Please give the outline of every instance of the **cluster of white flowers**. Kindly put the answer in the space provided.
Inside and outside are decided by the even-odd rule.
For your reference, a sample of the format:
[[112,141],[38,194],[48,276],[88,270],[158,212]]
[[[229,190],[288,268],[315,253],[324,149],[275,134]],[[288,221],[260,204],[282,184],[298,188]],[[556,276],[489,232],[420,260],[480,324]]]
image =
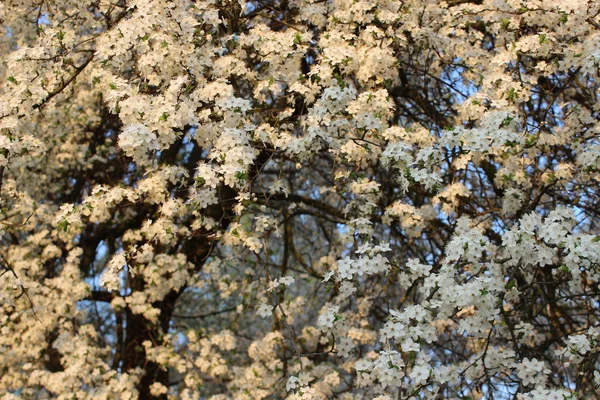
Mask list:
[[126,255],[123,253],[117,254],[112,257],[107,266],[107,268],[103,275],[101,279],[101,284],[109,290],[117,290],[120,288],[121,278],[121,273],[127,265]]
[[133,124],[124,128],[119,137],[119,145],[126,155],[133,158],[138,163],[143,163],[147,161],[151,152],[160,150],[156,134],[142,124]]
[[6,29],[0,40],[0,342],[0,395],[9,398],[64,398],[301,399],[507,397],[522,399],[593,397],[598,386],[600,250],[598,199],[599,165],[600,3],[595,1],[397,0],[218,1],[214,0],[32,1],[0,1],[0,19]]

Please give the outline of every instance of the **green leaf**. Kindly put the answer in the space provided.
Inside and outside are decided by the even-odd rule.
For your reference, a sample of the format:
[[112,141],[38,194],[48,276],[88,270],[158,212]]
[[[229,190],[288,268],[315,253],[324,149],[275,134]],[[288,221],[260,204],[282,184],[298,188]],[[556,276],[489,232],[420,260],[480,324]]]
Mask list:
[[501,125],[503,127],[508,126],[514,119],[515,118],[511,116],[507,116],[503,121]]
[[515,101],[514,100],[516,97],[516,89],[511,87],[507,93],[506,98],[511,101]]
[[539,43],[541,44],[548,43],[548,42],[547,38],[545,34],[540,34],[539,37]]
[[336,80],[340,89],[344,90],[346,86],[345,82],[343,78],[339,73],[335,73],[334,76],[334,77]]
[[247,179],[247,175],[246,173],[242,171],[237,171],[235,177],[239,180],[245,180]]
[[561,13],[561,14],[559,18],[559,22],[562,23],[567,23],[568,21],[568,15],[565,13]]
[[66,220],[61,220],[58,224],[58,228],[65,232],[68,230],[68,226],[71,224]]
[[390,369],[393,369],[400,370],[400,367],[392,362],[393,361],[388,361],[388,365]]
[[531,147],[536,144],[537,138],[536,136],[535,136],[529,136],[526,140],[526,145],[527,147]]

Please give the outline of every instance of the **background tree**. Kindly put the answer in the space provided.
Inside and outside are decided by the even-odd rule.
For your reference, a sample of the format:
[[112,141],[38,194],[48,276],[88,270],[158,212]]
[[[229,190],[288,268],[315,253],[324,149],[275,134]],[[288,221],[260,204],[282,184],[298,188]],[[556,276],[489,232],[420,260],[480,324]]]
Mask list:
[[600,3],[592,1],[263,0],[259,1],[181,0],[6,0],[0,4],[0,19],[6,29],[0,40],[0,190],[2,235],[0,245],[0,392],[5,398],[210,399],[598,398],[600,339],[599,134],[597,97],[600,56]]

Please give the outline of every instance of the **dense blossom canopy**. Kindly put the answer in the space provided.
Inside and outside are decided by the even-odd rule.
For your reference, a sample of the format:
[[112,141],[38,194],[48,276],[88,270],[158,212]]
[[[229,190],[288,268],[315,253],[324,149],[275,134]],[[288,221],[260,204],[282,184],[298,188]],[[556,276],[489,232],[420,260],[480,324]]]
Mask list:
[[0,4],[0,278],[0,395],[2,399],[378,399],[553,399],[599,398],[600,370],[600,2],[593,0],[3,0]]

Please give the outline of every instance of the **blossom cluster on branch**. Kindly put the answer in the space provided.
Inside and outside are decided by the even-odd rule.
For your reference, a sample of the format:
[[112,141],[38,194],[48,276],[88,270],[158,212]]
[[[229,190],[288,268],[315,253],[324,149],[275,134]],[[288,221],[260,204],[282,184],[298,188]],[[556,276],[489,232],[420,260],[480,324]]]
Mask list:
[[600,3],[592,0],[5,0],[0,3],[0,243],[0,399],[290,399],[571,399],[600,397]]

